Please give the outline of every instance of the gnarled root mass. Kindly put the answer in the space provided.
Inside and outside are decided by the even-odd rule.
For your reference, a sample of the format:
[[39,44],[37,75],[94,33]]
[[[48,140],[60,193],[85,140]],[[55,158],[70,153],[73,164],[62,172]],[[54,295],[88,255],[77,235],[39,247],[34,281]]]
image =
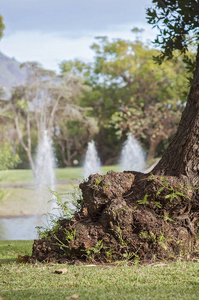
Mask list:
[[33,250],[31,261],[64,261],[77,259],[82,260],[92,260],[104,262],[125,259],[130,259],[146,261],[157,259],[166,259],[192,253],[196,245],[196,236],[198,231],[199,205],[197,190],[191,187],[185,178],[179,179],[175,177],[163,177],[135,172],[117,172],[111,171],[104,175],[95,174],[89,177],[88,181],[80,184],[83,196],[83,200],[81,206],[81,210],[75,214],[71,220],[63,219],[59,221],[58,231],[50,232],[47,239],[34,240]]

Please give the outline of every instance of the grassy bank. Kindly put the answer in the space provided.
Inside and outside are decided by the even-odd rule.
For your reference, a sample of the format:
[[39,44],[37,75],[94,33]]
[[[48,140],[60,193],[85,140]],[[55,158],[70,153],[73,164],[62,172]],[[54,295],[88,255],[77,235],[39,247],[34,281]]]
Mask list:
[[[16,262],[17,254],[31,254],[32,241],[0,241],[0,295],[4,300],[11,299],[83,299],[87,300],[100,299],[112,300],[121,299],[148,299],[199,299],[199,263],[187,262],[163,263],[148,265],[135,265],[129,266],[125,263],[119,264],[115,266],[62,265],[54,264],[42,264],[38,263],[34,265],[24,264],[20,264]],[[65,274],[56,274],[55,271],[62,268],[67,269]]]
[[[0,216],[30,215],[28,214],[38,213],[38,203],[39,195],[35,191],[33,174],[31,170],[7,170],[5,171],[0,171]],[[73,168],[63,168],[55,170],[57,183],[55,190],[60,193],[67,193],[73,191],[73,186],[68,182],[75,179],[80,183],[83,179],[83,168],[77,167]],[[110,170],[118,170],[118,166],[106,166],[101,169],[102,174],[104,174]],[[51,200],[51,196],[50,193],[45,201]]]

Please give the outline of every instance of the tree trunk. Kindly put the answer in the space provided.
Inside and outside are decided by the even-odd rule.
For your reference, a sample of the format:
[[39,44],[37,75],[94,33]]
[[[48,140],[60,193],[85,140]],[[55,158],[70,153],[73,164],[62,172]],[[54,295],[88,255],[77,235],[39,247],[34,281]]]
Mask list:
[[163,138],[164,137],[160,136],[159,137],[151,141],[149,150],[147,158],[147,162],[154,158],[156,151],[156,149],[158,145]]
[[32,170],[34,177],[36,177],[36,173],[35,166],[32,156],[31,151],[30,149],[25,150],[27,149],[24,150],[26,151],[30,164],[30,166]]
[[65,148],[64,141],[62,142],[61,140],[59,141],[58,142],[61,148],[61,152],[63,163],[64,161],[65,166],[70,167],[71,166],[70,161],[67,160],[65,154]]
[[14,120],[18,137],[19,141],[23,148],[26,152],[30,163],[30,166],[33,172],[34,178],[35,176],[35,165],[32,157],[31,150],[31,144],[30,127],[29,116],[27,116],[26,124],[27,128],[28,138],[28,144],[27,146],[23,140],[23,135],[20,129],[19,124],[18,117],[14,108],[14,106],[12,106],[15,117]]
[[196,59],[196,68],[193,81],[188,97],[187,104],[184,110],[176,133],[173,139],[157,165],[152,171],[153,174],[164,176],[173,176],[182,177],[183,175],[187,177],[192,185],[195,186],[199,184],[199,121],[199,46]]

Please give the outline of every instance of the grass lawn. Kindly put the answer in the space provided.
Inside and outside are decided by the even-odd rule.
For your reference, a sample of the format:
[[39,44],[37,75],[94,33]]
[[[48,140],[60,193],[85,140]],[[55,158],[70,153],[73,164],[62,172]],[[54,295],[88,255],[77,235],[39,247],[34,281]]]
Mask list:
[[[19,254],[23,255],[31,253],[32,241],[0,241],[0,296],[4,299],[83,299],[87,300],[102,299],[106,300],[121,299],[147,299],[184,299],[188,300],[193,299],[199,299],[199,262],[184,262],[180,261],[173,263],[163,263],[148,265],[136,265],[128,266],[125,262],[114,266],[94,266],[82,265],[76,266],[72,265],[44,264],[37,263],[33,265],[16,263],[16,259]],[[67,272],[64,274],[56,274],[55,270],[66,268]]]
[[22,183],[32,182],[34,180],[32,171],[30,170],[2,170],[4,171],[0,171],[0,183],[9,183],[24,182]]
[[[32,182],[34,181],[33,174],[31,170],[7,170],[3,171],[0,171],[0,183],[27,183]],[[83,168],[81,167],[74,167],[72,168],[62,168],[56,169],[56,179],[59,180],[67,180],[76,179],[80,182],[83,178]],[[111,170],[119,171],[119,166],[105,166],[101,168],[102,175],[103,174],[104,174]]]

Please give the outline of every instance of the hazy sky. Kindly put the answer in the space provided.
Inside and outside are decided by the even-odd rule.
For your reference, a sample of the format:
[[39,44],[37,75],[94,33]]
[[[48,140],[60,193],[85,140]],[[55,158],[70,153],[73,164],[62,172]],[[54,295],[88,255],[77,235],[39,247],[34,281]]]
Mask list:
[[5,27],[4,36],[0,42],[0,51],[9,56],[14,57],[21,62],[28,61],[38,61],[46,68],[58,70],[58,64],[63,60],[78,58],[87,61],[91,60],[94,54],[90,47],[94,40],[95,36],[107,36],[111,38],[121,38],[134,40],[135,36],[130,32],[133,27],[145,28],[145,31],[142,36],[143,40],[149,39],[153,40],[156,34],[155,29],[152,30],[150,25],[147,24],[145,11],[147,7],[151,6],[151,0],[17,0],[0,0],[0,13],[4,18]]

